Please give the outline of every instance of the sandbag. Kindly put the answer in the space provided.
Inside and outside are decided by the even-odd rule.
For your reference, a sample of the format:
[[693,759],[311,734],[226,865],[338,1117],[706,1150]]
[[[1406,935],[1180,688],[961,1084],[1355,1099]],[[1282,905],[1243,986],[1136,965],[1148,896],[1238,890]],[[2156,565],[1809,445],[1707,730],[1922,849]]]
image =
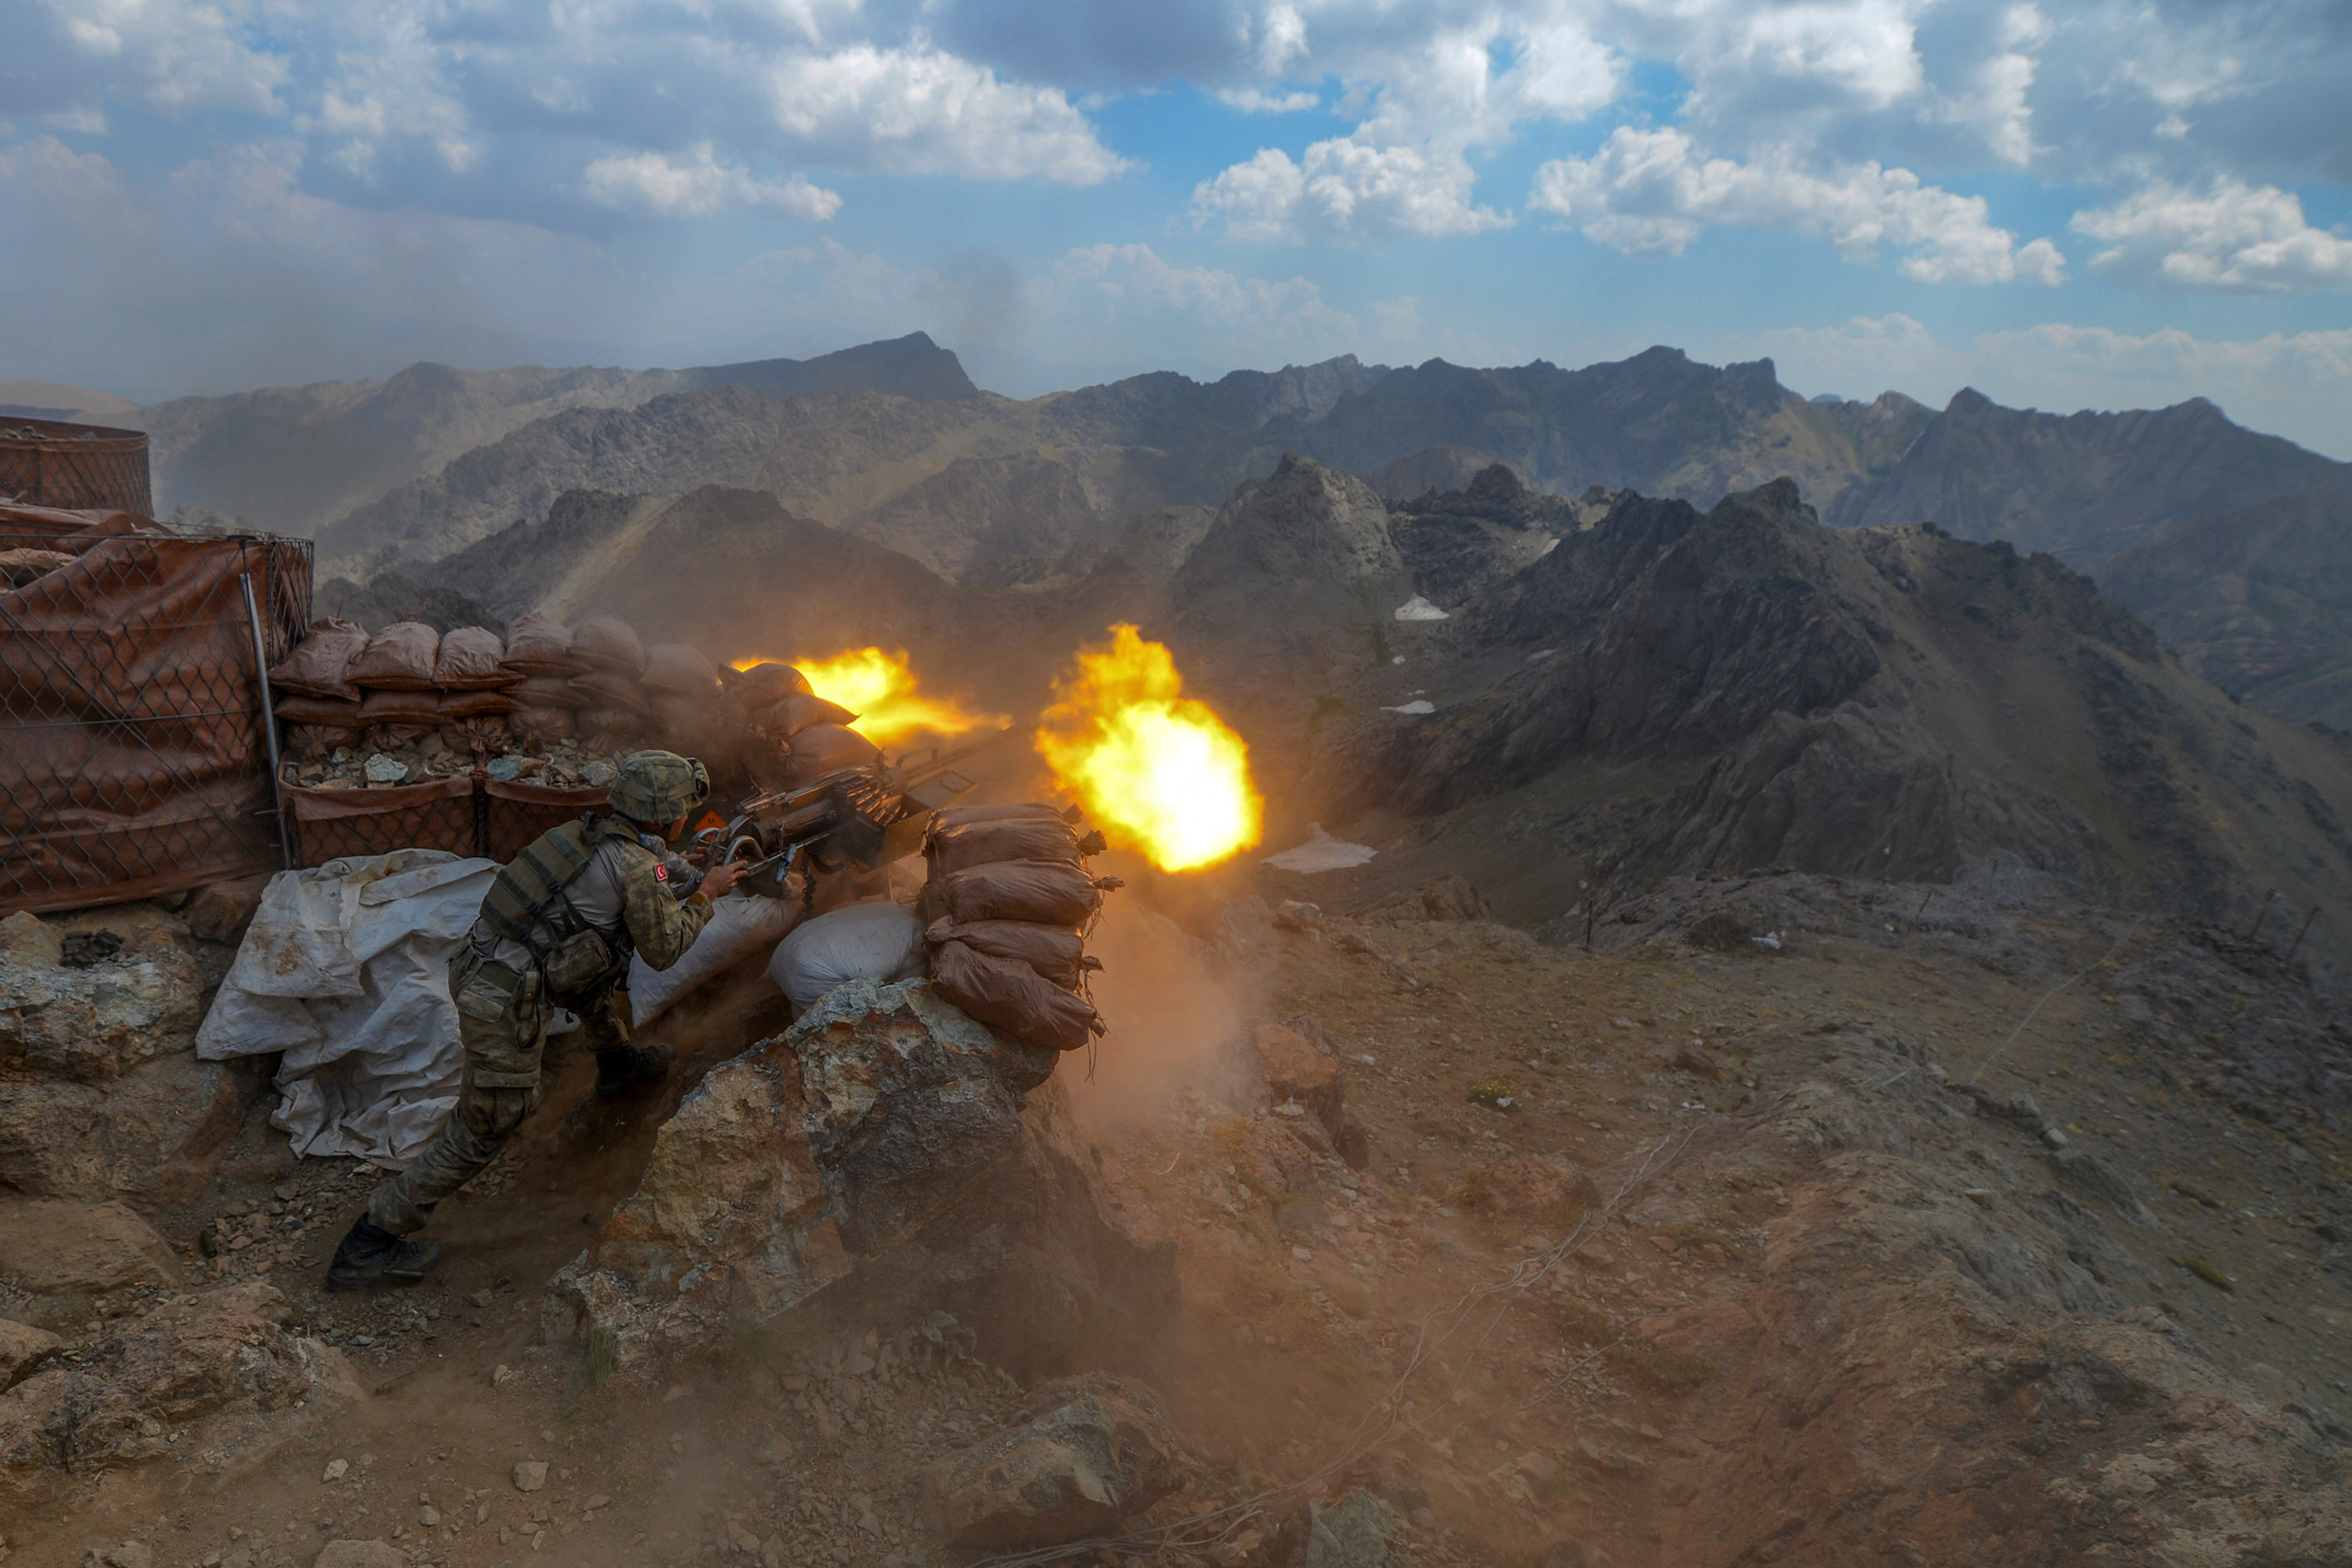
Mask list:
[[441,638],[435,667],[435,684],[444,690],[471,690],[511,687],[521,677],[503,668],[504,647],[498,636],[483,626],[455,627]]
[[519,705],[539,708],[555,707],[575,709],[590,705],[590,694],[574,687],[569,676],[554,675],[533,675],[525,678],[508,690]]
[[847,728],[858,716],[838,704],[810,693],[793,693],[752,711],[750,726],[769,735],[789,740],[803,731],[817,725]]
[[796,1014],[804,1011],[838,985],[860,978],[883,982],[918,978],[924,973],[925,948],[918,918],[901,904],[881,901],[850,905],[803,922],[779,944],[769,966],[768,974],[791,1000]]
[[575,716],[575,732],[593,749],[614,751],[636,749],[643,738],[647,721],[645,714],[626,710],[608,709],[581,710]]
[[405,691],[431,690],[434,687],[440,637],[432,626],[419,621],[397,621],[378,631],[346,669],[346,679],[362,689]]
[[1085,953],[1082,935],[1076,930],[1014,921],[983,921],[959,924],[943,918],[933,921],[926,931],[926,941],[934,945],[951,941],[961,942],[983,956],[1025,964],[1048,982],[1074,991],[1079,987],[1086,973],[1101,969],[1101,962]]
[[754,708],[772,703],[792,694],[810,692],[811,687],[805,677],[795,668],[782,663],[764,662],[740,671],[730,670],[720,673],[719,678],[730,691],[737,693]]
[[810,727],[793,737],[783,769],[787,787],[795,788],[833,773],[868,766],[881,759],[880,750],[864,737],[838,725],[821,724]]
[[599,709],[623,709],[640,713],[650,711],[647,695],[637,679],[616,669],[594,669],[572,679],[569,684],[579,698],[578,706]]
[[635,629],[614,616],[595,616],[583,622],[572,634],[571,653],[573,668],[611,670],[625,676],[634,681],[642,676],[646,667],[646,653]]
[[437,693],[431,690],[383,689],[370,691],[360,707],[359,721],[368,725],[405,724],[436,727],[443,718]]
[[1101,894],[1094,879],[1076,865],[1001,862],[971,868],[929,880],[921,895],[926,922],[943,915],[958,922],[1010,920],[1058,927],[1083,927],[1100,907]]
[[698,649],[688,645],[670,643],[656,645],[646,648],[641,683],[647,691],[690,695],[717,694],[718,675],[708,658]]
[[306,696],[289,696],[272,700],[273,716],[284,723],[322,725],[331,727],[357,728],[365,722],[362,703],[358,700],[339,700]]
[[380,723],[369,726],[363,733],[364,744],[367,750],[377,752],[390,752],[414,745],[435,727],[429,724]]
[[286,752],[299,760],[308,761],[329,755],[337,749],[357,747],[362,743],[362,732],[360,729],[304,723],[289,724],[286,731]]
[[486,689],[471,690],[451,690],[438,694],[436,704],[438,714],[445,721],[467,719],[490,715],[502,715],[511,710],[517,704],[509,690]]
[[722,763],[730,769],[738,759],[740,738],[728,707],[715,688],[708,697],[656,692],[651,695],[651,722],[648,729],[656,744],[687,756],[699,758],[714,772],[721,771]]
[[528,750],[548,749],[575,734],[574,711],[568,708],[519,707],[506,716],[510,736]]
[[1106,845],[1098,833],[1081,835],[1075,826],[1055,816],[1007,816],[989,821],[942,824],[935,818],[927,835],[926,848],[933,876],[945,876],[977,866],[1007,860],[1077,865],[1083,857],[1102,852]]
[[269,685],[290,697],[358,701],[362,692],[347,673],[352,663],[365,650],[371,639],[365,628],[347,620],[331,617],[313,623],[305,637],[286,659],[268,672]]
[[698,985],[755,956],[770,956],[799,912],[799,906],[776,899],[736,894],[714,900],[711,918],[683,954],[666,970],[655,970],[639,956],[631,956],[626,989],[634,1026],[643,1027]]
[[1033,1045],[1066,1051],[1080,1048],[1107,1029],[1094,1008],[1081,998],[1045,981],[1026,965],[984,955],[958,940],[933,946],[930,952],[931,987],[940,995],[973,1018]]
[[524,676],[568,676],[574,668],[571,656],[572,633],[560,622],[538,613],[526,613],[512,622],[501,666],[509,672]]
[[461,754],[495,754],[504,750],[509,735],[507,718],[501,713],[493,713],[445,722],[439,732],[445,744]]

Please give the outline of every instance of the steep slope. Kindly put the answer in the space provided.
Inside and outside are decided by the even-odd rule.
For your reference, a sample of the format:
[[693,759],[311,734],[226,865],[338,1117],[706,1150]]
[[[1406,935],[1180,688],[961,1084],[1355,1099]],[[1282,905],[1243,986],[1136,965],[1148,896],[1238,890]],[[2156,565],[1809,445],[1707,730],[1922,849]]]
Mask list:
[[2265,500],[2315,489],[2352,489],[2352,468],[2233,424],[2216,406],[2201,398],[2159,410],[2059,415],[2003,407],[1966,388],[1925,429],[1885,477],[1836,497],[1806,490],[1832,523],[1852,527],[1932,521],[1964,539],[2005,539],[2021,550],[2048,552],[2085,571],[2147,538],[2168,521],[2231,510]]
[[772,360],[678,371],[523,367],[478,372],[420,363],[380,382],[330,383],[167,402],[140,412],[127,421],[150,432],[157,504],[167,513],[178,505],[227,512],[270,530],[315,534],[358,506],[537,420],[570,408],[628,408],[665,394],[745,384],[770,395],[869,390],[921,400],[976,395],[955,356],[919,332],[803,361]]
[[961,458],[848,522],[848,531],[917,559],[945,576],[961,576],[969,565],[1055,558],[1081,543],[1097,542],[1104,528],[1086,489],[1067,466],[1039,456],[1025,454],[1006,457]]
[[[1516,858],[1586,867],[1619,892],[1671,873],[1786,864],[1810,870],[1939,881],[2000,855],[2187,910],[2217,906],[2249,887],[2277,888],[2301,903],[2333,895],[2352,868],[2352,744],[2244,711],[2163,655],[2147,629],[2053,560],[1954,540],[1927,526],[1851,531],[1824,529],[1785,480],[1698,510],[1683,501],[1632,497],[1512,578],[1469,620],[1444,658],[1360,679],[1346,694],[1358,704],[1391,706],[1407,680],[1430,691],[1438,711],[1426,719],[1373,712],[1330,726],[1299,809],[1421,815],[1461,809],[1518,844]],[[1578,902],[1572,885],[1550,891],[1555,912]]]
[[558,495],[577,488],[641,495],[677,495],[711,484],[767,489],[797,512],[835,524],[943,468],[960,456],[998,454],[1027,444],[1018,406],[995,396],[918,402],[867,391],[773,399],[742,386],[658,396],[636,408],[577,408],[532,423],[355,510],[319,536],[321,559],[339,562],[385,554],[426,561],[462,548],[512,520],[542,517]]
[[2097,574],[2103,590],[2145,619],[2191,670],[2255,707],[2287,720],[2322,721],[2338,729],[2352,729],[2352,490],[2307,490],[2223,514],[2179,521],[2102,565]]

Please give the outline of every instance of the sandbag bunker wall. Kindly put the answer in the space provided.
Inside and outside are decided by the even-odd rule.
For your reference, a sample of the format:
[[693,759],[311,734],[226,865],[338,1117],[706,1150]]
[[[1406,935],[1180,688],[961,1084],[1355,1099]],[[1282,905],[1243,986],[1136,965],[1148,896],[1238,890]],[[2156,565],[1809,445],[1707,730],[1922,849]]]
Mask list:
[[[186,537],[136,513],[0,504],[0,913],[79,908],[145,899],[280,867],[262,706],[262,662],[283,657],[310,618],[312,560],[310,542],[266,536]],[[257,613],[263,647],[257,657],[253,621]]]
[[927,878],[917,905],[933,989],[968,1016],[1034,1044],[1070,1052],[1108,1032],[1087,994],[1089,978],[1101,963],[1084,950],[1106,893],[1120,887],[1118,879],[1092,877],[1084,862],[1105,848],[1104,839],[1042,804],[949,807],[935,814],[926,835]]
[[284,794],[300,864],[418,847],[507,860],[546,828],[604,805],[614,755],[651,744],[706,756],[719,750],[728,731],[725,694],[710,661],[685,644],[644,646],[634,629],[615,617],[592,617],[572,629],[550,617],[526,613],[504,633],[475,626],[442,631],[408,618],[373,632],[343,619],[320,619],[270,675],[286,751]]

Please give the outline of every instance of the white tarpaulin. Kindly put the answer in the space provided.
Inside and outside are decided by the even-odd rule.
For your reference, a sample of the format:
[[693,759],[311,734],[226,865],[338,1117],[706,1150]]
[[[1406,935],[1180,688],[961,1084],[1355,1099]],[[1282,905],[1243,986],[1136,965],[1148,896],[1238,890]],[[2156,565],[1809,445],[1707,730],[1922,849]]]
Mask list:
[[1378,852],[1370,847],[1335,839],[1318,823],[1310,823],[1308,840],[1296,847],[1264,858],[1264,864],[1279,869],[1300,873],[1316,873],[1349,868],[1369,862]]
[[358,1156],[385,1166],[400,1166],[429,1140],[456,1102],[463,1059],[445,971],[449,956],[472,924],[499,867],[492,861],[414,848],[275,875],[197,1037],[197,1053],[206,1060],[284,1052],[275,1084],[283,1097],[271,1122],[289,1132],[297,1153]]

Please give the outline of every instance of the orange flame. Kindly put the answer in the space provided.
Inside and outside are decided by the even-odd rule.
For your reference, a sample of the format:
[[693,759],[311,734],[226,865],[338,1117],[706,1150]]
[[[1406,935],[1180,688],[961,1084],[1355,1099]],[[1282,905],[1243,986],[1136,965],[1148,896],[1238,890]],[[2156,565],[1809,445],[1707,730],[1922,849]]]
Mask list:
[[776,661],[761,655],[734,660],[731,668],[742,671],[763,662],[786,662],[802,671],[814,693],[857,714],[855,730],[877,745],[891,746],[919,734],[953,736],[1001,720],[971,712],[954,700],[937,698],[922,693],[905,651],[871,647],[848,650],[820,659],[800,658]]
[[1034,744],[1064,788],[1077,795],[1111,841],[1138,850],[1162,870],[1181,871],[1217,865],[1259,842],[1264,805],[1249,775],[1246,744],[1207,704],[1181,696],[1181,678],[1166,646],[1143,640],[1134,625],[1113,626],[1111,641],[1080,649],[1074,668],[1055,680],[1055,702],[1045,711]]

